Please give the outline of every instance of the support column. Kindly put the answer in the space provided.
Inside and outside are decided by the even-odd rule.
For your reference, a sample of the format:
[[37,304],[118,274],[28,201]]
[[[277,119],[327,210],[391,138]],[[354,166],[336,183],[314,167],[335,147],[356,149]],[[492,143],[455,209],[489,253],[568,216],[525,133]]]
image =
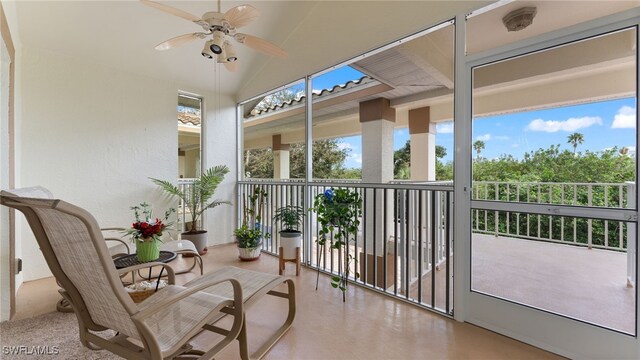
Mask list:
[[430,122],[430,107],[424,107],[422,108],[409,110],[408,118],[411,148],[410,157],[410,169],[412,181],[436,181],[436,167],[435,138],[436,128],[434,123]]
[[290,175],[290,144],[282,144],[281,139],[281,135],[277,134],[272,136],[273,166],[274,170],[273,179],[289,179]]
[[[385,183],[393,180],[394,173],[393,164],[393,135],[396,116],[395,109],[390,107],[390,100],[383,98],[379,98],[360,103],[359,113],[362,130],[362,182],[367,183]],[[360,272],[364,277],[365,269],[365,257],[367,277],[363,280],[370,284],[378,286],[383,286],[384,281],[382,272],[385,267],[383,254],[385,237],[383,232],[384,226],[384,213],[393,214],[393,193],[388,199],[388,209],[384,209],[383,198],[383,190],[376,190],[370,189],[365,195],[368,199],[365,212],[366,254],[360,253]],[[388,271],[386,278],[386,286],[393,286],[393,271],[396,256],[392,253],[386,257],[387,261],[386,267]],[[392,228],[392,216],[386,216],[391,223],[387,225],[387,229]],[[377,191],[376,201],[373,201],[373,191]],[[375,284],[374,281],[374,262],[376,267]],[[358,242],[363,246],[363,242]]]

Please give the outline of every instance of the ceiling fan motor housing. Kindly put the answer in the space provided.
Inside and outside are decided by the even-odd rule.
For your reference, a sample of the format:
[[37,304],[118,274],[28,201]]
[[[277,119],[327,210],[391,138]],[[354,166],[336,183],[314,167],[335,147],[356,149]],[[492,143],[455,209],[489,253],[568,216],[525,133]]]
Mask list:
[[226,35],[235,33],[235,28],[233,28],[225,18],[223,13],[215,12],[206,12],[202,17],[202,21],[207,24],[202,24],[203,29],[213,32],[214,31],[222,31]]

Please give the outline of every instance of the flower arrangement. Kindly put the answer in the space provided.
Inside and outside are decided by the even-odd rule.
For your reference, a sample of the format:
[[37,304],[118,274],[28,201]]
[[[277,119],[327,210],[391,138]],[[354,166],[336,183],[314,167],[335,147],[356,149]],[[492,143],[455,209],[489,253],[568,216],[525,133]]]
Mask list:
[[166,211],[163,219],[155,218],[154,220],[149,204],[144,202],[137,206],[130,207],[134,212],[135,219],[130,229],[126,230],[126,232],[131,238],[132,242],[136,243],[141,242],[150,242],[157,241],[162,242],[161,237],[165,229],[172,225],[166,222],[171,214],[176,210],[172,208]]
[[[330,248],[337,250],[341,261],[344,253],[344,265],[341,269],[339,275],[331,277],[331,285],[335,288],[340,289],[343,293],[343,301],[345,301],[345,295],[350,269],[349,265],[354,259],[353,254],[346,254],[346,251],[341,251],[342,247],[348,245],[349,238],[356,238],[362,215],[362,198],[359,192],[343,188],[330,188],[315,196],[313,209],[317,214],[317,220],[320,226],[318,231],[319,237],[316,241],[323,249],[318,255],[318,265],[320,262],[320,258],[329,237],[333,234],[333,239],[330,243]],[[360,275],[356,272],[355,276],[356,278]]]

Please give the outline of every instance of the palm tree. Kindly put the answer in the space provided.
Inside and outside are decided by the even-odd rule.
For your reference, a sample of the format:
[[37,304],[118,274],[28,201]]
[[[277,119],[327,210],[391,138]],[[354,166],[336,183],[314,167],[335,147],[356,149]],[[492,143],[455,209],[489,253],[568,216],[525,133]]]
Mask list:
[[573,147],[573,152],[575,156],[577,146],[585,141],[584,140],[584,135],[576,132],[568,136],[568,143],[570,143]]
[[480,140],[478,140],[473,143],[473,148],[477,153],[477,159],[479,159],[481,151],[485,148],[485,144],[484,141]]

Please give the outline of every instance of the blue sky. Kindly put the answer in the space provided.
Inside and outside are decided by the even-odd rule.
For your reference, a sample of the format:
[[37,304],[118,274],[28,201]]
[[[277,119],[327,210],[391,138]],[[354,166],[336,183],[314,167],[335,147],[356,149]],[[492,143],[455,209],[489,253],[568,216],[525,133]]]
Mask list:
[[[496,158],[503,154],[508,154],[521,159],[525,153],[559,144],[561,149],[572,150],[572,146],[566,142],[569,134],[576,132],[584,134],[584,143],[578,146],[577,150],[597,152],[616,146],[629,148],[633,154],[636,150],[635,130],[636,124],[635,110],[636,106],[635,98],[626,98],[579,105],[496,116],[476,118],[473,124],[473,141],[483,140],[486,148],[481,152],[481,156],[489,159]],[[343,84],[349,80],[359,79],[363,74],[352,68],[345,66],[313,79],[313,90],[329,89],[338,84]],[[362,158],[361,136],[353,136],[340,139],[340,146],[350,150],[345,166],[349,168],[361,168]],[[453,123],[442,123],[437,126],[436,144],[444,146],[447,150],[447,156],[443,159],[450,162],[453,158]],[[394,151],[403,146],[409,138],[408,128],[395,130],[394,137]]]

